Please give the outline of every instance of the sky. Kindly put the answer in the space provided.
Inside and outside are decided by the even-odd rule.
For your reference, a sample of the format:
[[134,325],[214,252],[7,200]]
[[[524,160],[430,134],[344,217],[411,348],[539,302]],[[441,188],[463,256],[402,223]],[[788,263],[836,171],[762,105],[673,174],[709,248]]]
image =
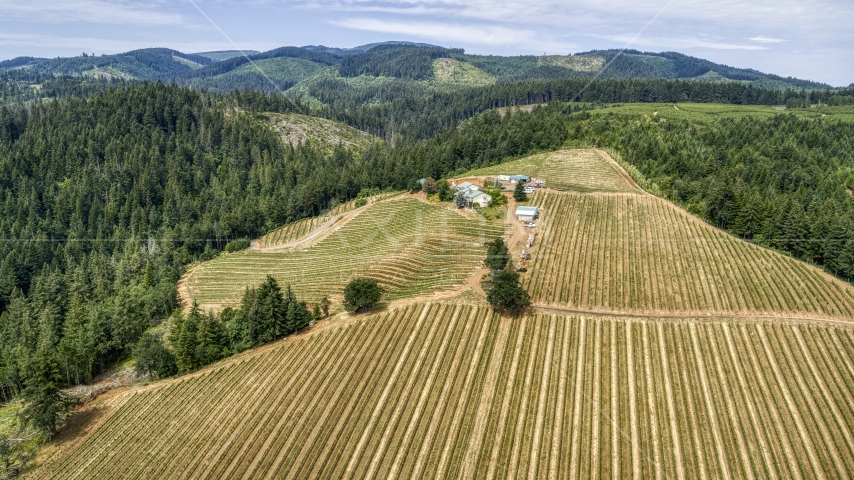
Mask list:
[[674,51],[733,66],[842,86],[854,84],[854,0],[607,0],[410,0],[388,1],[360,0],[172,0],[0,0],[0,60],[23,56],[52,57],[118,53],[138,48],[167,47],[188,53],[230,49],[267,50],[282,46],[322,45],[348,47],[389,40],[415,41],[465,49],[467,53],[507,55],[534,54],[568,54],[597,49],[624,48],[655,52]]

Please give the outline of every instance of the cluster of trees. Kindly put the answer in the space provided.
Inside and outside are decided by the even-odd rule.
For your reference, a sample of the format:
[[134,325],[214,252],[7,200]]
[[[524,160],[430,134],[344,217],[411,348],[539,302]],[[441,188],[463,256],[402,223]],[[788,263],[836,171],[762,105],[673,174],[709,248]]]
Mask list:
[[484,263],[491,271],[490,279],[482,282],[487,295],[487,300],[492,307],[497,310],[511,312],[518,312],[530,306],[530,296],[520,283],[519,274],[511,270],[512,266],[510,262],[511,258],[507,246],[501,238],[486,243],[487,253]]
[[570,129],[574,138],[585,143],[612,147],[660,189],[666,197],[718,227],[751,241],[787,252],[801,259],[819,264],[830,272],[847,279],[854,278],[854,140],[854,128],[849,120],[801,119],[793,115],[780,115],[768,118],[726,118],[698,125],[690,121],[670,119],[666,122],[653,122],[649,119],[620,115],[588,116],[582,113],[573,115]]
[[[308,309],[306,303],[298,300],[289,286],[283,290],[272,276],[268,276],[262,285],[245,290],[239,309],[227,308],[218,315],[211,312],[201,313],[195,304],[185,316],[180,311],[173,314],[168,344],[172,347],[168,349],[162,335],[155,333],[145,333],[133,348],[137,374],[160,378],[193,371],[237,353],[277,340],[301,330],[320,315],[319,310],[315,316]],[[328,300],[325,309],[328,316]]]

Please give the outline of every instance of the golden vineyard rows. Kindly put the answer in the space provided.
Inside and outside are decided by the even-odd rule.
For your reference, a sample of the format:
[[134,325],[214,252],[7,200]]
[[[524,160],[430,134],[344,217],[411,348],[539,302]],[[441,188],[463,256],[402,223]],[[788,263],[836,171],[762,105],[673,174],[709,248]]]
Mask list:
[[800,261],[739,240],[706,224],[659,198],[647,195],[622,194],[592,195],[539,191],[531,198],[543,211],[540,224],[545,226],[538,241],[530,271],[525,277],[525,286],[536,303],[588,310],[694,315],[726,314],[854,319],[854,288]]
[[644,321],[549,316],[499,317],[483,306],[436,303],[412,306],[293,339],[219,364],[195,375],[141,388],[117,399],[91,435],[56,454],[32,478],[90,479],[139,478],[642,478],[847,478],[854,469],[854,333],[851,329],[790,324]]
[[[259,241],[259,247],[274,247],[291,243],[296,241],[306,236],[314,230],[339,216],[356,209],[357,200],[355,199],[334,207],[326,214],[303,219],[283,226],[273,231],[262,237]],[[367,205],[375,202],[399,194],[397,193],[375,195],[365,199]]]
[[203,307],[218,305],[237,305],[246,286],[259,285],[267,275],[274,275],[281,285],[290,285],[301,300],[316,302],[326,295],[340,294],[347,282],[357,275],[377,278],[388,291],[388,298],[399,298],[420,293],[448,290],[460,285],[483,261],[485,242],[503,235],[504,227],[500,221],[489,221],[479,216],[465,216],[450,210],[406,198],[401,198],[374,204],[343,225],[333,225],[333,232],[315,245],[294,251],[268,252],[249,250],[221,256],[202,265],[192,272],[187,283],[191,297]]

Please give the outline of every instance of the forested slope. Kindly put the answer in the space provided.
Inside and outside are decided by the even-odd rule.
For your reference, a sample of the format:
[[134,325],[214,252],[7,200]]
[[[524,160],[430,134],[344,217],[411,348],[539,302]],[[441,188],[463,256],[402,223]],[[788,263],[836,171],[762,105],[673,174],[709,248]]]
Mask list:
[[145,329],[162,321],[176,306],[176,282],[188,263],[215,256],[231,239],[256,238],[290,221],[316,214],[367,189],[410,189],[415,179],[429,175],[440,178],[451,172],[497,163],[506,157],[559,147],[568,135],[563,118],[555,109],[502,118],[495,112],[478,117],[461,128],[447,129],[426,142],[399,141],[395,149],[378,142],[358,156],[340,147],[327,156],[313,146],[293,147],[282,142],[279,134],[259,121],[246,121],[243,112],[288,112],[298,108],[283,98],[247,93],[222,97],[173,86],[145,84],[108,90],[85,99],[43,102],[31,108],[0,108],[0,239],[0,317],[0,395],[10,396],[21,391],[34,371],[36,358],[58,373],[57,384],[83,383],[125,354]]

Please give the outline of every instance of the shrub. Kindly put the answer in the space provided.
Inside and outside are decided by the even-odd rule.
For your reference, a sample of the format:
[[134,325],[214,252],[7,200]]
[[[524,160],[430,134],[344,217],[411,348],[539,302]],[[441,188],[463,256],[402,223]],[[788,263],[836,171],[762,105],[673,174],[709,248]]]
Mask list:
[[225,247],[225,252],[230,253],[238,251],[243,250],[249,247],[251,243],[249,239],[242,238],[240,239],[234,240],[228,243]]
[[344,306],[347,311],[352,313],[369,310],[378,303],[384,290],[378,285],[378,280],[370,278],[356,278],[349,283],[345,288],[344,293]]

